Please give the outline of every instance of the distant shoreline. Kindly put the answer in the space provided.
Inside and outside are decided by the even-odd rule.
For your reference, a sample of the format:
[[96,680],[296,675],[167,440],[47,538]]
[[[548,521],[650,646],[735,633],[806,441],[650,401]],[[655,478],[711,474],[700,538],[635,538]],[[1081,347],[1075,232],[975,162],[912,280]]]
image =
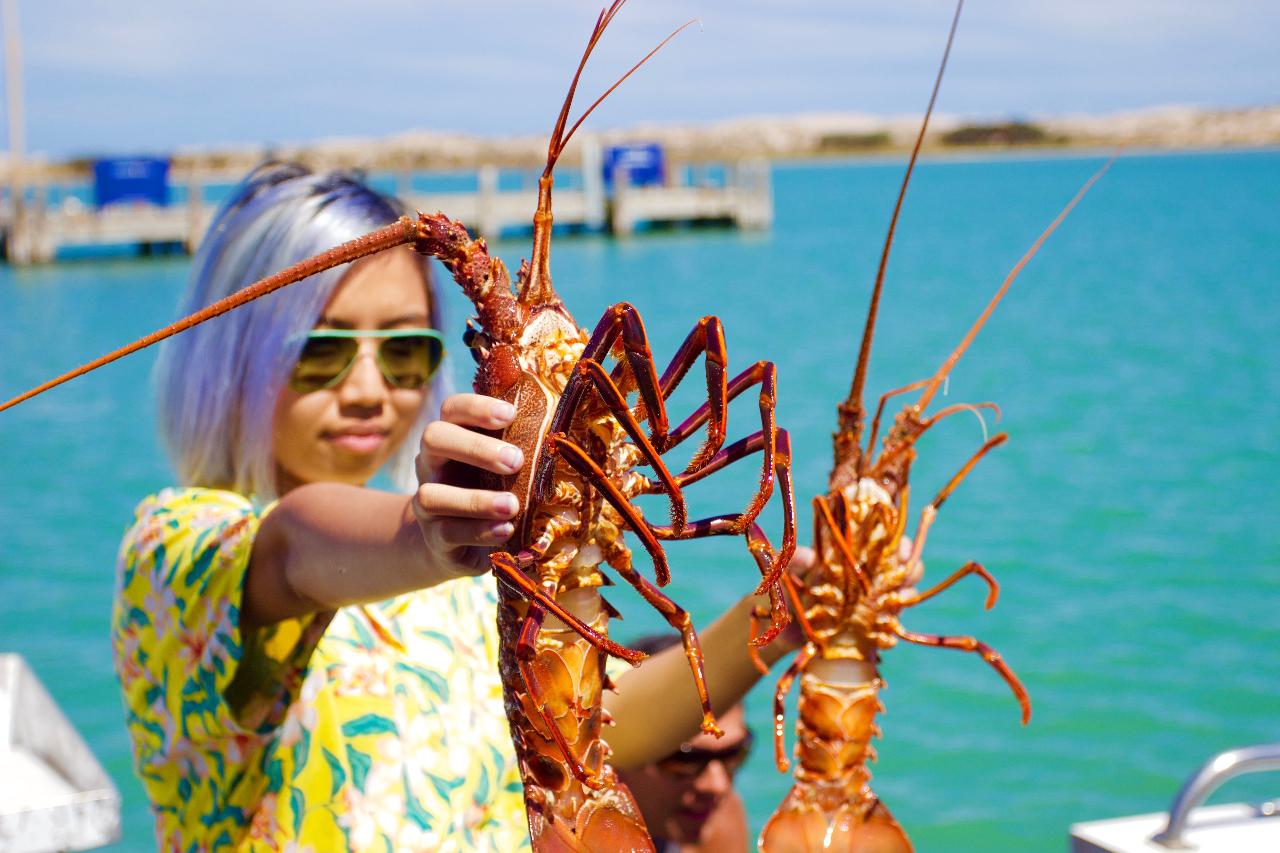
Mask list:
[[[1264,145],[1174,148],[1170,147],[1127,146],[1122,148],[1099,146],[1026,146],[977,148],[962,150],[927,146],[922,150],[921,161],[936,164],[954,164],[1057,160],[1080,160],[1106,158],[1119,151],[1122,158],[1212,155],[1237,153],[1244,154],[1280,151],[1280,143]],[[866,165],[890,165],[903,163],[909,155],[909,148],[862,154],[833,154],[802,158],[778,159],[775,164],[804,168],[810,166],[849,164]]]
[[[1280,105],[1228,109],[1169,106],[1101,115],[1073,115],[1012,119],[982,119],[936,114],[922,147],[926,155],[951,154],[986,158],[1009,154],[1062,153],[1112,150],[1123,144],[1130,152],[1212,151],[1280,146]],[[697,124],[657,124],[581,132],[604,146],[636,142],[658,142],[671,163],[731,162],[755,159],[782,161],[891,157],[909,152],[919,128],[920,115],[884,117],[857,113],[825,113],[784,116],[754,116]],[[497,137],[422,129],[378,138],[339,138],[280,145],[236,145],[180,148],[168,154],[177,172],[242,174],[267,158],[297,160],[319,169],[340,168],[382,172],[473,170],[485,164],[505,168],[539,168],[545,159],[546,141],[543,134]],[[30,176],[72,180],[88,174],[91,157],[61,161],[32,159],[24,169]],[[575,143],[564,156],[566,166],[578,162],[581,146]]]

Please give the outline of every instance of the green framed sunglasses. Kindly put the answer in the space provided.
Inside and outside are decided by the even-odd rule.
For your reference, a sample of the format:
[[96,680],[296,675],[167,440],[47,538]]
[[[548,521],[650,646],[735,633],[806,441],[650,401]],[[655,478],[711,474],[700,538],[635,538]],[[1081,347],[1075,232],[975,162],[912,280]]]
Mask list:
[[380,372],[391,387],[403,389],[423,389],[440,366],[445,352],[444,338],[437,330],[427,328],[376,330],[315,329],[308,334],[288,383],[291,390],[304,394],[332,387],[340,383],[350,371],[359,353],[359,340],[366,339],[378,340],[375,360]]

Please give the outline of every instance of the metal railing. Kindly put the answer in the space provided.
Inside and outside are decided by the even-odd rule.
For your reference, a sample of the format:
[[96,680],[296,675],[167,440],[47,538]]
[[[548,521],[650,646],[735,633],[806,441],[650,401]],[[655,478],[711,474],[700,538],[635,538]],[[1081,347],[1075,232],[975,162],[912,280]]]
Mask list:
[[[1177,794],[1170,808],[1168,822],[1164,830],[1152,837],[1152,841],[1170,849],[1195,849],[1182,838],[1192,811],[1201,805],[1216,789],[1229,780],[1245,774],[1280,770],[1280,743],[1246,747],[1222,752],[1207,761],[1190,777]],[[1263,814],[1273,814],[1276,810],[1276,802],[1265,804],[1261,810]]]

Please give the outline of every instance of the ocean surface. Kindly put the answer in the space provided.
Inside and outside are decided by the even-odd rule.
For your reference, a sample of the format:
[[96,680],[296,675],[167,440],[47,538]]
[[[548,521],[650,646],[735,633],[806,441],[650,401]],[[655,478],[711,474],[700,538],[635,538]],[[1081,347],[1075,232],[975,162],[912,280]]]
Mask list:
[[[950,650],[901,646],[886,652],[883,732],[872,784],[922,851],[1064,850],[1071,822],[1165,809],[1185,776],[1216,750],[1280,739],[1280,222],[1280,151],[1126,157],[1115,165],[1025,271],[952,375],[944,402],[996,400],[1011,440],[984,459],[943,508],[927,542],[926,565],[936,580],[970,559],[982,562],[1002,583],[999,603],[987,613],[982,584],[971,579],[903,615],[906,627],[922,632],[975,635],[1000,651],[1031,692],[1035,715],[1024,729],[1008,687],[979,657]],[[776,223],[763,234],[716,229],[646,231],[624,241],[582,234],[556,237],[551,257],[555,283],[581,325],[591,327],[608,304],[624,299],[638,305],[661,363],[704,313],[724,319],[732,370],[769,357],[780,367],[779,420],[792,432],[802,542],[811,539],[809,499],[826,485],[836,404],[847,391],[871,283],[903,163],[887,161],[775,166]],[[131,764],[107,639],[116,546],[136,501],[171,481],[153,429],[152,353],[145,351],[0,416],[0,650],[23,654],[112,775],[124,795],[124,839],[114,850],[152,850],[150,816]],[[926,161],[919,167],[899,225],[868,382],[872,396],[931,374],[954,347],[1018,257],[1102,160],[1097,156]],[[190,262],[173,257],[77,261],[0,273],[0,399],[169,322]],[[738,540],[671,546],[672,594],[704,624],[753,586],[756,571]],[[772,764],[770,698],[780,667],[749,696],[748,713],[760,744],[738,780],[757,830],[789,787]],[[912,483],[918,504],[936,491],[982,442],[984,425],[963,414],[922,439]],[[722,511],[740,506],[757,473],[746,463],[693,487],[693,510]],[[622,639],[663,626],[636,596],[618,590],[615,603],[626,616],[613,632]],[[1280,788],[1272,775],[1233,782],[1214,801],[1276,797]],[[751,394],[731,408],[731,439],[759,427]],[[452,339],[458,340],[468,308],[446,280]],[[529,249],[522,237],[494,245],[513,268]],[[698,382],[689,381],[672,406],[677,414],[698,404]],[[459,341],[452,369],[465,386],[471,366]]]

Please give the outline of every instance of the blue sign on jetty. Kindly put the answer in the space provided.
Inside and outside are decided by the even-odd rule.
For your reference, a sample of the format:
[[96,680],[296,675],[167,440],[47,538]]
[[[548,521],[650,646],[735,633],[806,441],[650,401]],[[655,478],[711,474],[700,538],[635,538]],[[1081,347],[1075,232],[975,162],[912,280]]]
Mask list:
[[169,202],[168,174],[170,165],[168,158],[104,158],[94,162],[94,201],[97,208],[119,203],[147,203],[163,206]]
[[612,146],[605,149],[603,166],[604,180],[606,188],[612,190],[615,169],[625,169],[628,175],[627,184],[631,186],[661,186],[664,182],[665,169],[663,151],[660,145],[655,143]]

